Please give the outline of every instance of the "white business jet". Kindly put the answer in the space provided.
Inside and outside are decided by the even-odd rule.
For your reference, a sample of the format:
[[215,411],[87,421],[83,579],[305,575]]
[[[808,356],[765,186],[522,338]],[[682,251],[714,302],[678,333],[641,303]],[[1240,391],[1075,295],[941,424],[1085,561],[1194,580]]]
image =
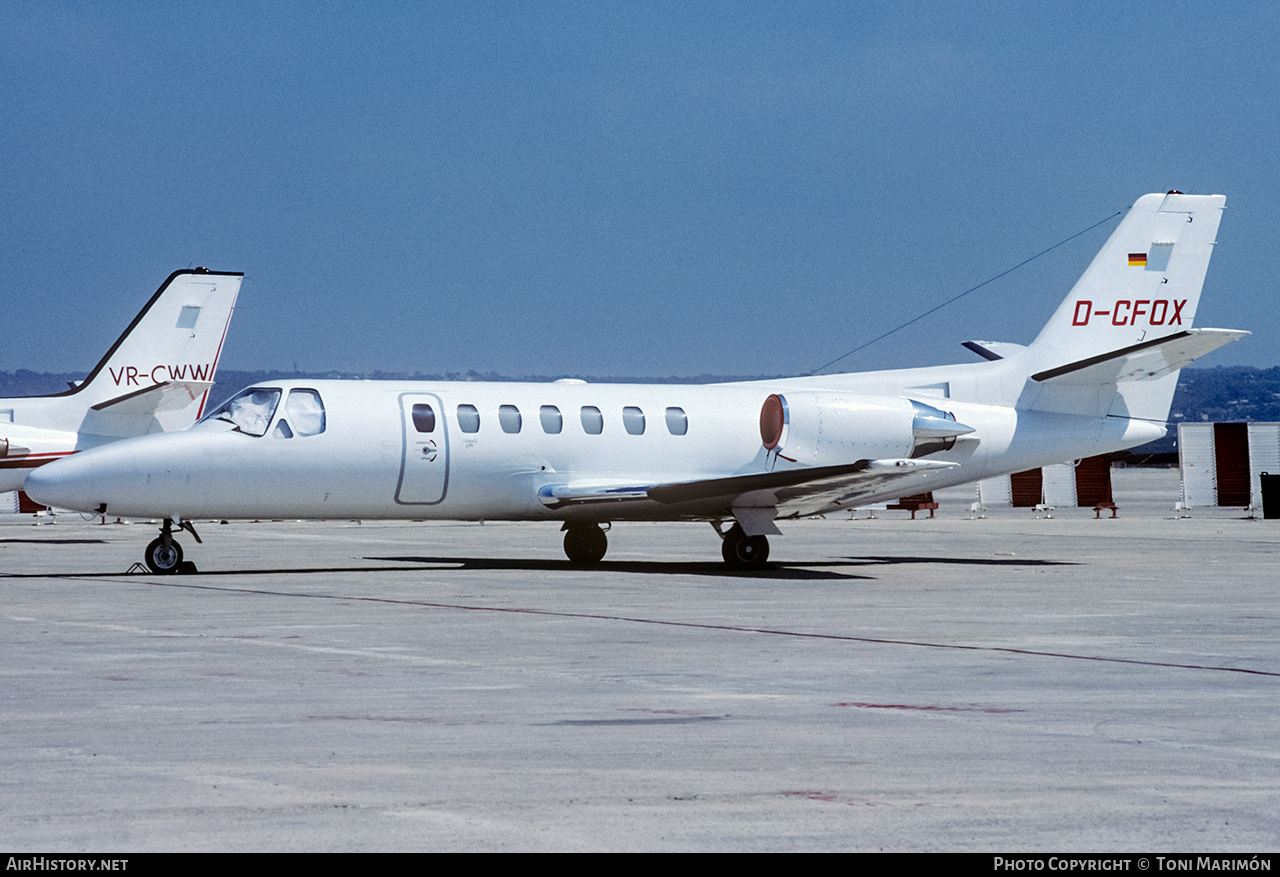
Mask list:
[[155,293],[85,380],[65,391],[51,395],[0,399],[0,492],[20,490],[33,469],[67,456],[124,438],[174,431],[191,425],[203,412],[243,276],[239,273],[214,272],[201,268],[174,272]]
[[98,513],[164,518],[164,526],[144,556],[156,573],[185,569],[173,524],[195,533],[191,519],[280,517],[561,521],[566,554],[573,563],[592,564],[604,558],[608,523],[629,520],[707,520],[718,530],[726,563],[748,569],[765,563],[778,520],[820,514],[1138,445],[1162,437],[1180,367],[1247,332],[1191,327],[1226,198],[1169,193],[1140,197],[1032,344],[966,342],[984,361],[972,364],[713,385],[590,384],[575,380],[544,383],[270,381],[245,389],[184,432],[122,441],[48,466],[31,475],[27,489],[41,502]]

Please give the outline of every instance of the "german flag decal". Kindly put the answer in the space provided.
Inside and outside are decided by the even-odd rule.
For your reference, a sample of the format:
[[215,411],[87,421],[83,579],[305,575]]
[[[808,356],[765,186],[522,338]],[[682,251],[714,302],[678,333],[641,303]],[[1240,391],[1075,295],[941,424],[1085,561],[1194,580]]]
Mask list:
[[1128,256],[1128,263],[1131,267],[1135,266],[1144,267],[1147,265],[1147,253],[1130,253]]

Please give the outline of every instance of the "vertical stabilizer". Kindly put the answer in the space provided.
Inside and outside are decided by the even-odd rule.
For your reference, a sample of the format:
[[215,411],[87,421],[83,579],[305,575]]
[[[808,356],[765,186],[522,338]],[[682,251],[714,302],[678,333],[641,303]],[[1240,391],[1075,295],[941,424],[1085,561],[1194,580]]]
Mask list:
[[1225,202],[1225,196],[1172,194],[1145,194],[1132,207],[1032,345],[1037,368],[1052,368],[1175,334],[1191,328]]
[[169,384],[183,384],[199,389],[189,407],[193,408],[187,424],[202,412],[208,388],[199,385],[212,383],[243,275],[195,269],[173,272],[80,386],[62,395],[74,397],[87,408],[104,405]]
[[1167,418],[1179,369],[1199,356],[1247,333],[1192,329],[1192,326],[1226,198],[1220,195],[1189,195],[1174,193],[1145,195],[1136,202],[1025,354],[1029,377],[1018,407],[1057,412],[1115,416],[1163,424]]

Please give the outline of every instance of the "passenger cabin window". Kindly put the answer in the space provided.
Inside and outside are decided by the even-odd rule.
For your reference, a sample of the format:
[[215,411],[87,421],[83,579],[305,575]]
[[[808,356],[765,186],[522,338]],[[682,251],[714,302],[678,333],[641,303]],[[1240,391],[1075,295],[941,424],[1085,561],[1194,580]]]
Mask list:
[[507,404],[499,406],[499,422],[502,429],[505,433],[512,434],[520,433],[522,426],[522,417],[520,411],[516,406]]
[[239,431],[247,435],[256,436],[265,435],[282,394],[280,389],[254,387],[242,391],[200,421],[196,428],[212,430]]
[[563,422],[561,413],[557,407],[552,405],[545,405],[540,408],[539,415],[542,428],[545,434],[561,434]]
[[642,435],[645,430],[645,417],[642,410],[638,407],[632,406],[628,406],[623,408],[623,418],[624,426],[628,434],[635,435]]
[[474,405],[464,404],[457,407],[457,421],[459,429],[464,433],[477,433],[480,427],[480,416],[478,411]]
[[670,434],[677,436],[681,436],[687,433],[688,424],[687,417],[683,409],[679,407],[668,407],[665,412],[665,419],[667,428]]
[[580,413],[582,425],[585,433],[595,435],[601,434],[603,430],[603,417],[600,409],[594,406],[583,406]]
[[411,417],[415,430],[420,433],[429,433],[434,432],[436,424],[436,416],[432,406],[424,403],[414,403],[411,409]]

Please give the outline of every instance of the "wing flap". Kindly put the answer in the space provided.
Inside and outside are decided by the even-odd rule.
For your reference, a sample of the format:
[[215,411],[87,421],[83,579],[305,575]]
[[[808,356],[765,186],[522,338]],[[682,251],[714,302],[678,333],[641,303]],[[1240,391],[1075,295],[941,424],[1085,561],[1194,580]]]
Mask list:
[[775,491],[780,516],[798,517],[850,508],[858,504],[921,492],[930,489],[930,477],[940,472],[952,470],[959,467],[960,463],[914,459],[887,459],[869,461],[867,467],[858,472],[785,488]]

